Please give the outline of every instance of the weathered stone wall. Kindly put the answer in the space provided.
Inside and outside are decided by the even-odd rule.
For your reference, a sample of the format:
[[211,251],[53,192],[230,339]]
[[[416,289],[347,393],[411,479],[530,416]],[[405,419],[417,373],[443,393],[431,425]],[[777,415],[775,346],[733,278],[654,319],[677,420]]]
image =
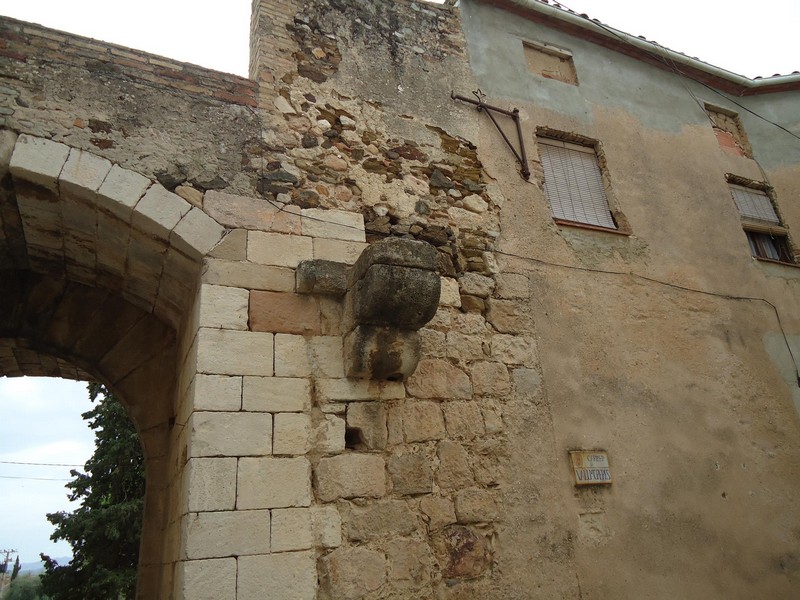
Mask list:
[[[742,119],[756,159],[767,154],[764,176],[753,159],[727,154],[684,87],[652,66],[480,2],[463,2],[460,10],[411,1],[259,0],[253,5],[251,81],[9,20],[0,22],[4,129],[0,154],[3,285],[17,292],[2,299],[16,317],[0,321],[2,373],[55,373],[128,381],[122,396],[151,448],[156,492],[150,494],[140,598],[490,598],[791,597],[797,571],[797,427],[795,375],[785,343],[797,349],[796,268],[753,261],[725,185],[725,172],[772,182],[787,226],[797,226],[798,159],[785,144],[773,154],[764,126]],[[542,193],[542,172],[535,140],[537,127],[600,141],[615,209],[626,221],[626,235],[557,226]],[[519,108],[533,176],[526,182],[487,116],[449,98],[452,91],[466,96],[480,85],[490,103]],[[527,74],[522,41],[553,43],[573,51],[578,86]],[[89,311],[97,328],[117,312],[147,316],[114,347],[113,373],[77,331]],[[615,483],[602,489],[575,489],[566,452],[580,447],[609,450]],[[387,238],[431,245],[388,260],[378,244]],[[766,298],[780,311],[788,343],[765,302],[730,299],[724,294]],[[377,290],[390,310],[368,305],[363,290]],[[30,298],[47,308],[47,318],[18,308]],[[625,74],[625,85],[610,86],[605,64]],[[790,116],[792,103],[775,93],[775,108]],[[397,294],[413,297],[416,285],[428,294],[400,306]],[[714,296],[635,277],[631,273],[723,296]],[[48,150],[40,162],[27,144]]]

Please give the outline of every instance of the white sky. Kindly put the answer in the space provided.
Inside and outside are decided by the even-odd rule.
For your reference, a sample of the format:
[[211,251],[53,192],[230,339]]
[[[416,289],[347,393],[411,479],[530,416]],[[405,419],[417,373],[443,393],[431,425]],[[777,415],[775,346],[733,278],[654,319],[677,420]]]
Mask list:
[[[636,0],[565,0],[564,4],[579,13],[585,13],[608,25],[634,35],[638,35],[712,64],[750,77],[789,73],[800,68],[800,56],[797,51],[796,29],[800,19],[800,2],[796,0],[689,0],[650,1]],[[243,76],[247,75],[250,0],[228,0],[224,3],[200,0],[143,0],[123,1],[101,0],[0,0],[0,14],[139,49]]]
[[[565,5],[617,29],[646,38],[719,67],[751,77],[800,70],[795,31],[800,19],[800,0],[673,0],[658,2],[635,0],[565,0]],[[229,0],[224,3],[198,0],[0,0],[0,14],[244,76],[247,72],[250,0]],[[90,407],[84,384],[22,379],[0,380],[0,461],[84,463],[93,449],[93,436],[79,415]],[[56,548],[48,540],[51,530],[43,514],[68,509],[63,482],[0,479],[0,497],[4,501],[0,525],[0,547],[18,548],[23,562],[35,561],[41,551],[57,556],[69,555],[69,547],[62,543]],[[69,468],[18,466],[0,463],[0,475],[69,478]]]
[[3,502],[0,517],[0,548],[16,549],[19,553],[21,562],[36,562],[41,551],[54,558],[71,555],[70,545],[62,541],[56,544],[48,540],[53,530],[45,516],[47,512],[70,511],[78,507],[69,503],[64,485],[70,478],[70,467],[57,467],[7,464],[13,462],[58,463],[83,465],[92,453],[94,446],[94,435],[80,415],[92,408],[85,383],[55,379],[18,377],[14,378],[0,378],[0,498]]

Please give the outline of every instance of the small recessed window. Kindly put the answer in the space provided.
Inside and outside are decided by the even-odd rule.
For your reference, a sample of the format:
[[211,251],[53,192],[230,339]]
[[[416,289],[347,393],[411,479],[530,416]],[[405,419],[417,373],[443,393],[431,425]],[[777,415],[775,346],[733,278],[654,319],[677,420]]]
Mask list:
[[712,124],[718,142],[721,148],[728,153],[743,157],[752,158],[752,152],[739,117],[735,112],[725,109],[706,104],[705,107]]
[[[729,188],[742,220],[743,228],[748,240],[752,257],[792,264],[796,262],[791,246],[787,230],[783,225],[773,203],[772,198],[768,195],[766,187],[756,187],[757,183],[751,183],[747,186],[736,183],[729,183]],[[745,183],[742,179],[738,181]]]
[[589,225],[606,229],[617,230],[617,225],[610,210],[603,178],[595,148],[550,138],[539,138],[539,150],[544,176],[544,191],[551,208],[554,219],[559,222]]
[[551,79],[574,85],[578,85],[577,75],[571,53],[567,51],[546,44],[530,42],[523,42],[524,53],[529,71],[544,78]]

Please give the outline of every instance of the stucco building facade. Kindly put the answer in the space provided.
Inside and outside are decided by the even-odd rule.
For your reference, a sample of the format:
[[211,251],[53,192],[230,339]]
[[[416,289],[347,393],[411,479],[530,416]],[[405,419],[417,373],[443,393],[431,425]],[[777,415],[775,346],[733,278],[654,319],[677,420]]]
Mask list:
[[[800,570],[798,322],[800,227],[800,75],[748,80],[534,0],[461,1],[458,7],[404,1],[258,0],[253,7],[249,80],[8,19],[0,19],[0,289],[0,374],[101,379],[123,399],[141,435],[147,462],[147,498],[138,596],[142,598],[230,599],[591,598],[793,598]],[[605,453],[612,483],[577,486],[569,452]]]

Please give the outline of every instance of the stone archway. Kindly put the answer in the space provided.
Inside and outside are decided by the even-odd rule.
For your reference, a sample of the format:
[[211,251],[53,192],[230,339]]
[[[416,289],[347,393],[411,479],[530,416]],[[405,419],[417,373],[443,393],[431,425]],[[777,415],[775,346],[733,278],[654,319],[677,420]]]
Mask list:
[[182,468],[180,398],[186,387],[180,375],[189,344],[181,341],[194,304],[202,256],[224,237],[224,228],[198,208],[141,175],[88,152],[53,141],[4,131],[0,137],[0,330],[0,376],[31,375],[100,380],[121,397],[139,433],[145,455],[147,486],[137,595],[141,598],[168,597],[172,583],[172,570],[179,559]]

